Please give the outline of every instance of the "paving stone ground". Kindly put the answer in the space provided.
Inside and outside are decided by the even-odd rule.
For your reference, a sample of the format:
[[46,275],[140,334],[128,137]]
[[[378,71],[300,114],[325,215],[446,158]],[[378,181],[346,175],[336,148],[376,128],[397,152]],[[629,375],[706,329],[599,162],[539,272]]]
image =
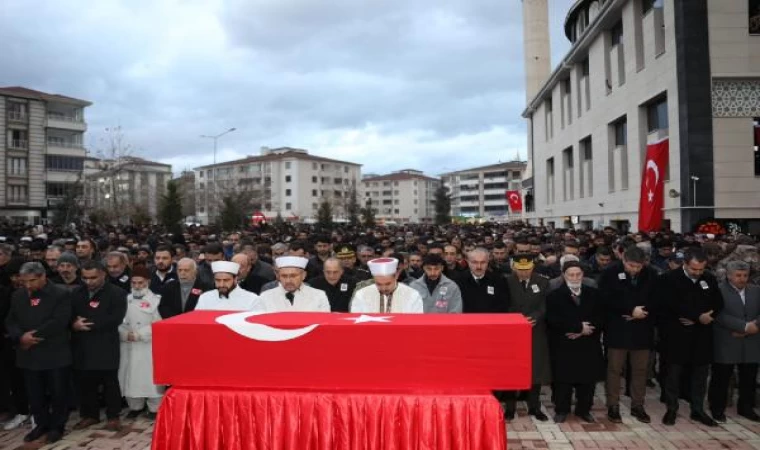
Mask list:
[[[688,420],[689,408],[683,401],[676,426],[668,427],[660,423],[666,408],[658,401],[659,389],[648,389],[647,410],[652,417],[652,424],[641,424],[629,415],[629,398],[622,399],[621,410],[624,424],[614,424],[607,420],[602,384],[597,389],[593,412],[599,423],[588,424],[578,420],[571,415],[566,423],[557,425],[550,421],[542,423],[528,416],[524,404],[518,402],[518,417],[508,425],[508,450],[546,449],[551,450],[597,449],[628,450],[719,450],[725,449],[744,450],[760,449],[760,425],[737,416],[734,409],[727,410],[728,422],[713,429]],[[70,432],[57,444],[45,446],[39,443],[23,444],[23,435],[30,431],[30,427],[26,426],[11,432],[0,432],[0,450],[42,449],[53,450],[149,450],[154,424],[143,417],[134,421],[124,421],[124,429],[118,433],[102,430],[104,424],[97,425],[88,430]],[[547,391],[542,397],[545,412],[553,417],[553,411]],[[78,418],[73,414],[69,429]]]

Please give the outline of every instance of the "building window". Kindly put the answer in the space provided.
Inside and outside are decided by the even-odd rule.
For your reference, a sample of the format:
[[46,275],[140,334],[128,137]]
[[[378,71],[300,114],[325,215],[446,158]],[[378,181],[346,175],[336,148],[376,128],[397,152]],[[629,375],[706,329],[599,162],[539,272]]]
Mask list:
[[748,0],[749,24],[748,30],[749,34],[756,35],[760,35],[760,0]]
[[610,30],[611,44],[613,46],[619,45],[623,43],[623,26],[622,21],[618,21]]
[[312,203],[312,208],[313,210],[317,210],[318,208],[318,203]]
[[614,129],[615,137],[614,141],[616,146],[623,146],[627,145],[627,121],[625,117],[614,123]]
[[199,183],[199,189],[201,190],[205,189],[205,184],[203,183]]
[[8,202],[13,203],[27,203],[27,186],[9,185],[7,188],[8,198]]
[[[312,195],[313,197],[317,197],[318,195],[318,194],[317,190],[312,190]],[[370,194],[368,193],[367,193],[368,195]]]
[[24,158],[8,158],[8,175],[19,176],[26,176],[27,170],[27,160]]
[[349,168],[348,166],[344,166],[344,173],[348,173],[349,172]]
[[754,172],[755,176],[760,176],[760,118],[755,118],[753,122],[754,148]]
[[394,209],[394,214],[399,214],[399,209]]
[[572,146],[563,151],[563,200],[565,201],[574,200],[574,152]]
[[291,168],[291,162],[285,162],[285,169],[287,170]]
[[642,15],[646,14],[653,9],[654,6],[657,1],[662,1],[660,0],[641,0],[642,10]]
[[312,178],[312,183],[317,183],[318,181],[318,177],[314,176]]
[[413,184],[415,186],[417,186],[417,181],[414,181]]
[[292,208],[292,207],[291,203],[286,203],[285,205],[285,209],[287,210],[291,210]]
[[399,185],[398,181],[396,181],[392,184],[395,186],[398,186]]
[[205,213],[205,207],[201,206],[199,207],[199,211],[201,214]]
[[550,97],[544,101],[545,109],[545,136],[546,142],[553,138],[553,113],[552,98]]
[[667,98],[662,98],[652,102],[647,105],[648,132],[651,133],[660,130],[668,130]]
[[589,76],[589,61],[588,57],[582,61],[580,65],[581,65],[581,72],[582,76]]
[[199,171],[199,178],[204,178],[204,171]]
[[395,199],[397,200],[394,200],[394,205],[398,205],[399,204],[399,200]]
[[314,170],[318,170],[318,165],[317,163],[313,163],[312,165],[312,169]]
[[291,197],[291,189],[286,189],[285,191],[285,195],[289,197],[290,195]]
[[554,182],[555,170],[554,157],[547,159],[546,165],[547,181],[547,190],[546,188],[547,195],[546,200],[547,204],[553,204],[555,196],[554,189]]
[[48,170],[61,171],[81,171],[83,168],[83,158],[79,157],[52,155],[46,155],[46,167]]
[[291,182],[291,177],[290,175],[286,175],[285,178],[285,182],[287,183]]
[[591,137],[589,136],[580,142],[582,150],[582,156],[584,161],[591,161],[592,159],[592,152]]

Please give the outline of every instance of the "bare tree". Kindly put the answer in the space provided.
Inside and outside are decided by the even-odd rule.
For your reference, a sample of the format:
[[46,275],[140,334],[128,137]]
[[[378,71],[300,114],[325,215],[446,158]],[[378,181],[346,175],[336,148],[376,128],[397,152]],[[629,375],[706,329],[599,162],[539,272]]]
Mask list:
[[105,210],[110,210],[112,220],[122,222],[127,217],[123,214],[127,205],[134,202],[129,193],[125,195],[121,193],[129,190],[124,188],[123,182],[129,180],[124,176],[126,167],[131,161],[133,154],[133,148],[127,141],[121,126],[106,128],[104,136],[100,140],[96,155],[101,159],[97,163],[95,174],[89,175],[91,182],[97,183],[93,189],[95,195],[104,197],[106,205]]

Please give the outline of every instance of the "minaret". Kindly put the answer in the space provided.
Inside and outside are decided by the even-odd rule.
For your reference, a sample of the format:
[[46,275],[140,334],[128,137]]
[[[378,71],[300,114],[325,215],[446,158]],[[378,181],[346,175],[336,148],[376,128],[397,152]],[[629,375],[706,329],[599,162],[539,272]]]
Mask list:
[[548,0],[522,0],[523,6],[524,55],[526,82],[526,105],[532,100],[550,76],[551,62],[548,10]]

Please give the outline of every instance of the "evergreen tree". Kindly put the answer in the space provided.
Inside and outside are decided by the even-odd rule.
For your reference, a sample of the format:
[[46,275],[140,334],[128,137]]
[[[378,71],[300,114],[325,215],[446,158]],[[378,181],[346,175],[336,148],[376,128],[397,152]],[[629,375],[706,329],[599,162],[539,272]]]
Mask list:
[[173,180],[168,183],[167,187],[166,194],[162,196],[159,214],[160,223],[166,227],[170,232],[175,233],[181,232],[181,225],[180,223],[183,217],[182,206],[182,199],[179,191],[177,182]]
[[349,194],[349,198],[348,203],[346,208],[348,216],[349,224],[353,227],[359,225],[359,215],[361,211],[361,208],[358,202],[356,189],[352,188]]
[[448,188],[441,184],[438,189],[437,188],[434,195],[435,215],[435,225],[445,225],[451,223],[451,201],[448,192]]
[[224,231],[231,231],[236,230],[243,226],[246,218],[243,196],[239,193],[232,193],[223,197],[218,223]]
[[329,229],[332,225],[332,217],[333,213],[332,210],[332,206],[327,199],[323,199],[319,206],[317,214],[317,218],[319,226],[324,229]]
[[362,214],[365,227],[374,227],[376,223],[375,216],[375,211],[372,207],[371,200],[367,200],[366,207],[361,209],[361,214]]

